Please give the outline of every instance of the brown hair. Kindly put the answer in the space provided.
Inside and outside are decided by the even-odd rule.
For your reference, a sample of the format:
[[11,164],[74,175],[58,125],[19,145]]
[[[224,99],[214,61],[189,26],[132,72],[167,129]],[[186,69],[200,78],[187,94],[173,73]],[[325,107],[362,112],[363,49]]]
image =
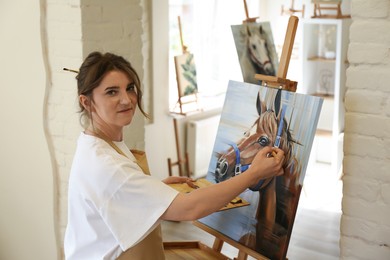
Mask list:
[[[136,89],[137,97],[137,103],[140,110],[143,115],[148,119],[148,114],[143,110],[142,105],[142,94],[139,77],[137,73],[128,61],[121,56],[116,55],[108,52],[103,54],[99,52],[91,52],[86,58],[82,64],[76,77],[78,88],[78,95],[84,95],[92,98],[92,92],[101,82],[107,73],[116,70],[120,71],[126,74],[130,79],[134,81]],[[80,108],[81,118],[85,116],[89,119],[91,119],[89,115],[81,103],[79,103]]]

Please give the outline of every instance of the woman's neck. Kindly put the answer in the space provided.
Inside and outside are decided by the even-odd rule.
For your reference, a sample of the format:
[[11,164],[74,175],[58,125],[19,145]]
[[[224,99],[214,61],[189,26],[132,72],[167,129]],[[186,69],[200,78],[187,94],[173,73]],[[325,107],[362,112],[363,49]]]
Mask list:
[[107,130],[101,127],[93,126],[92,125],[86,129],[85,128],[85,132],[86,134],[95,136],[107,141],[116,141],[118,142],[123,140],[123,134],[122,130],[118,130],[110,129]]

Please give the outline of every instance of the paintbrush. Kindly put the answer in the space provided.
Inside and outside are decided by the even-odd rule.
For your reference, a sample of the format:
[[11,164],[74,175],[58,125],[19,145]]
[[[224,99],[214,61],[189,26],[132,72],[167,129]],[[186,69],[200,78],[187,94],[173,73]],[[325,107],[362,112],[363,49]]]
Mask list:
[[195,184],[193,183],[196,181],[188,180],[187,179],[186,183],[188,186],[194,189],[198,189],[200,187]]
[[[279,124],[276,138],[274,143],[274,147],[279,148],[280,146],[281,137],[284,123],[284,118],[286,110],[286,106],[287,105],[283,104],[281,113],[280,120]],[[272,156],[275,157],[276,155],[275,151],[272,151]]]
[[77,75],[79,72],[79,71],[71,69],[65,68],[63,68],[63,70],[76,73]]

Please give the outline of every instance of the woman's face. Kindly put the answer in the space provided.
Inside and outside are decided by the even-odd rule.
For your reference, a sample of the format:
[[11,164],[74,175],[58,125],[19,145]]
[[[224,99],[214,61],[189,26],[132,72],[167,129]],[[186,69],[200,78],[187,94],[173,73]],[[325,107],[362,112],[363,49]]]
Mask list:
[[92,118],[94,125],[98,124],[102,127],[107,127],[112,130],[116,129],[121,130],[125,126],[131,123],[137,104],[137,97],[136,88],[133,81],[128,78],[126,74],[121,71],[111,71],[105,76],[99,86],[94,89],[92,93],[92,100],[91,104],[92,114]]

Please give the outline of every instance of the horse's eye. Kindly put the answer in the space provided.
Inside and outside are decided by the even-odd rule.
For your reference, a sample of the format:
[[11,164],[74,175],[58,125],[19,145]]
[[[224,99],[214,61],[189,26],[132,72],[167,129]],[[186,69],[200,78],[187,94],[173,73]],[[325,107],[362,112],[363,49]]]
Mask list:
[[262,136],[258,139],[258,143],[262,146],[264,147],[268,145],[270,142],[269,138],[266,136]]

